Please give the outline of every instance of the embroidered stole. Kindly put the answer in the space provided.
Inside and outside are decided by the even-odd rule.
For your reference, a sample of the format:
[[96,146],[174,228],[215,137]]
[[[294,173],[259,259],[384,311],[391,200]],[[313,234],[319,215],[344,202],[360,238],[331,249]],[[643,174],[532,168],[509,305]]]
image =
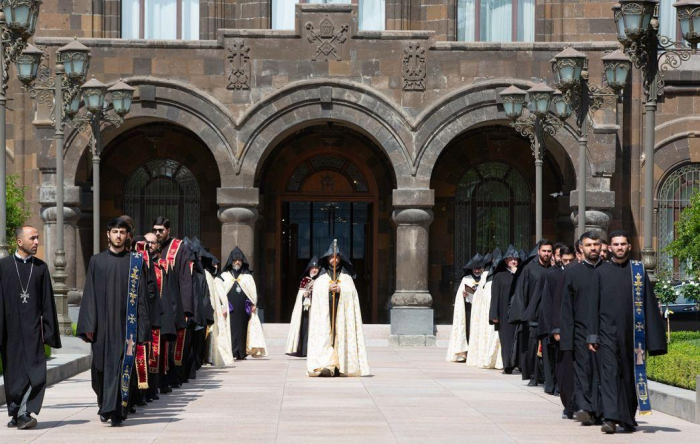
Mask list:
[[[152,329],[152,340],[149,348],[148,365],[148,369],[149,373],[159,373],[161,368],[160,359],[162,346],[161,341],[160,329]],[[166,270],[167,263],[161,259],[154,263],[154,271],[156,279],[156,282],[160,298],[162,299],[163,283],[163,274]]]
[[124,356],[121,368],[121,390],[122,406],[127,408],[129,397],[131,374],[135,359],[136,350],[138,305],[138,293],[141,274],[143,263],[143,257],[141,253],[130,253],[130,272],[128,280],[128,300],[126,306],[126,329],[124,352]]
[[638,401],[638,407],[640,415],[647,415],[651,414],[651,407],[648,390],[646,366],[645,309],[644,305],[645,299],[645,271],[642,262],[638,261],[630,261],[632,274],[634,308],[634,366],[635,372],[636,390]]

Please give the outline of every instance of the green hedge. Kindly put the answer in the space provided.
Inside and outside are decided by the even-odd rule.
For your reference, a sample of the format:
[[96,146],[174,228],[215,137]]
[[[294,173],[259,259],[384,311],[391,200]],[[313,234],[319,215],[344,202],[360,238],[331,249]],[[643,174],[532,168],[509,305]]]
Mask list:
[[662,356],[650,357],[647,364],[647,371],[649,379],[666,384],[690,390],[696,390],[696,375],[700,375],[700,332],[682,332],[671,332],[671,341],[668,347],[668,354]]
[[[51,356],[52,352],[51,346],[45,345],[45,355],[47,358]],[[0,375],[4,374],[3,373],[2,361],[0,357]]]

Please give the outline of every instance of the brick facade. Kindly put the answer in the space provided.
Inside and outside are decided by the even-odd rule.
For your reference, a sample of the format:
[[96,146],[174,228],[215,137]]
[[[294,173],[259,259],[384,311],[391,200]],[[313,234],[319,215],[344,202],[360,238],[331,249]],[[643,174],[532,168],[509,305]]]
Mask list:
[[[511,84],[527,89],[539,78],[552,82],[549,60],[569,44],[589,55],[592,82],[601,83],[603,54],[617,47],[609,1],[536,0],[535,43],[468,43],[456,41],[456,0],[446,2],[386,0],[386,31],[358,31],[356,5],[297,5],[297,30],[270,31],[270,2],[255,0],[200,0],[200,41],[121,41],[120,1],[60,0],[43,3],[35,43],[51,54],[75,35],[92,50],[90,74],[110,85],[121,77],[138,89],[132,110],[123,126],[104,133],[109,162],[118,162],[123,175],[129,160],[117,143],[121,134],[151,123],[174,125],[200,140],[172,152],[186,160],[185,149],[209,150],[201,159],[213,173],[199,175],[209,193],[206,210],[208,240],[221,239],[213,248],[225,254],[235,244],[247,246],[258,269],[270,269],[277,245],[271,227],[277,217],[265,173],[285,166],[303,146],[290,140],[301,130],[331,121],[367,145],[357,149],[381,183],[380,239],[375,239],[382,268],[376,271],[392,278],[378,287],[376,320],[385,321],[391,293],[407,300],[431,293],[439,321],[447,321],[453,292],[446,271],[452,260],[454,228],[449,206],[461,174],[481,159],[505,159],[519,167],[534,190],[534,165],[528,144],[511,130],[498,102],[498,93]],[[588,175],[589,204],[596,220],[611,218],[610,228],[628,227],[638,239],[642,182],[640,83],[636,73],[620,107],[619,123],[611,110],[595,114],[596,125],[589,136]],[[47,238],[51,236],[55,161],[47,107],[37,106],[13,79],[8,90],[12,111],[8,115],[9,170],[21,175],[33,215],[31,223],[44,227]],[[657,181],[679,165],[700,159],[693,137],[700,129],[694,115],[700,108],[696,87],[698,70],[693,57],[687,71],[670,73],[659,111],[655,173]],[[547,237],[572,240],[578,165],[576,130],[573,120],[551,140],[545,164],[545,193],[564,192],[564,197],[546,200],[544,232]],[[70,282],[77,287],[92,245],[84,227],[90,227],[90,171],[85,137],[68,127],[66,139],[66,206],[72,213],[66,244],[77,252],[69,261]],[[427,228],[430,242],[419,256],[429,261],[426,282],[419,275],[410,285],[395,276],[404,265],[396,224]],[[501,131],[512,139],[504,146],[491,147],[483,135]],[[274,282],[270,275],[264,276],[265,300],[274,300]],[[103,193],[104,218],[120,209],[108,207],[114,197]],[[397,214],[406,207],[424,213],[416,220]],[[331,38],[319,31],[327,18],[332,24]],[[407,73],[403,60],[415,63],[415,70]],[[116,176],[108,193],[119,193]]]

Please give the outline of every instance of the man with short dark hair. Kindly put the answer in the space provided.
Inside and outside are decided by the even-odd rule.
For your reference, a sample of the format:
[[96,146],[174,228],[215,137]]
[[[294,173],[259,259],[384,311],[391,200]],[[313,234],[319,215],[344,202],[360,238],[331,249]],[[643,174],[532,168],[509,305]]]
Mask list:
[[537,253],[526,261],[516,283],[516,288],[512,306],[509,313],[509,323],[520,323],[518,339],[520,353],[519,364],[523,380],[530,379],[529,386],[537,386],[539,377],[537,357],[539,342],[537,338],[537,324],[527,318],[526,313],[531,301],[535,300],[541,289],[539,285],[540,279],[550,267],[553,250],[553,243],[546,239],[541,239],[537,245]]
[[610,246],[607,240],[603,239],[601,239],[601,252],[600,254],[601,260],[606,261],[609,259],[609,252]]
[[656,356],[666,354],[667,348],[664,324],[652,286],[641,262],[630,260],[631,247],[629,233],[620,230],[610,233],[611,259],[594,271],[590,304],[587,341],[589,349],[597,355],[600,373],[600,402],[604,421],[601,431],[610,434],[615,433],[618,425],[628,432],[635,431],[635,413],[638,407],[641,415],[651,413],[646,374],[646,355]]
[[[598,413],[597,394],[598,377],[594,355],[586,347],[587,325],[589,318],[590,302],[594,270],[601,265],[600,256],[600,235],[594,231],[589,231],[582,234],[580,239],[583,261],[573,265],[565,270],[564,277],[559,334],[560,350],[572,352],[574,372],[574,397],[577,410],[576,417],[583,425],[593,425],[597,420]],[[567,417],[573,413],[566,409],[564,413]]]
[[24,226],[14,230],[18,249],[14,255],[0,259],[0,353],[4,374],[4,387],[7,403],[8,414],[11,418],[8,427],[16,427],[21,430],[36,427],[37,421],[31,414],[39,414],[42,405],[46,386],[46,361],[44,345],[48,345],[54,348],[61,348],[60,336],[51,280],[47,264],[35,257],[39,243],[39,235],[36,227]]
[[89,263],[77,326],[77,336],[92,344],[92,386],[97,396],[100,418],[103,423],[111,420],[112,426],[120,426],[127,417],[135,397],[133,392],[136,379],[135,364],[138,344],[151,341],[151,328],[148,310],[148,272],[141,253],[126,251],[125,244],[131,228],[127,221],[116,217],[107,224],[108,249],[92,257]]

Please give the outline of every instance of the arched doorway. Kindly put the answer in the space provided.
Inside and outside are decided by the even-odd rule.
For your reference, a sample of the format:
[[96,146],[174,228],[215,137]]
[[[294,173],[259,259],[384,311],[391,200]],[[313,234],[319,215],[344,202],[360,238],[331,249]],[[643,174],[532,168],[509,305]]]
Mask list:
[[389,224],[391,191],[394,186],[391,171],[369,139],[348,128],[334,124],[303,129],[280,144],[268,159],[260,177],[260,188],[264,198],[259,229],[264,230],[265,248],[273,247],[277,253],[273,262],[267,259],[261,265],[274,273],[264,272],[267,285],[265,315],[268,321],[289,322],[300,278],[312,256],[322,256],[336,238],[341,249],[352,261],[357,274],[355,281],[364,321],[368,323],[388,322],[388,300],[394,286],[394,266],[392,232]]
[[[166,215],[171,221],[172,234],[176,237],[199,237],[211,252],[220,258],[221,225],[217,218],[216,189],[221,186],[216,162],[210,150],[197,135],[185,128],[166,122],[151,122],[128,129],[113,138],[104,149],[101,158],[102,177],[101,190],[101,225],[105,227],[110,218],[125,214],[134,218],[136,234],[140,235],[150,230],[154,215]],[[92,186],[91,156],[86,153],[80,161],[76,183],[82,187],[87,198],[83,200],[84,214],[82,224],[88,228],[92,217],[89,194]],[[91,240],[83,236],[82,248],[86,258],[92,249]],[[102,239],[102,248],[106,248],[106,240]]]
[[[437,323],[446,324],[452,321],[455,290],[462,277],[462,267],[475,252],[485,254],[497,247],[504,249],[511,243],[528,251],[534,244],[534,194],[535,174],[534,161],[529,142],[520,137],[511,127],[493,125],[467,132],[454,139],[445,149],[437,160],[431,179],[431,188],[435,190],[434,220],[430,228],[429,259],[429,286]],[[575,186],[575,174],[571,163],[559,163],[560,149],[552,143],[544,159],[543,217],[543,236],[552,240],[571,239],[574,229],[569,217],[569,193]]]

